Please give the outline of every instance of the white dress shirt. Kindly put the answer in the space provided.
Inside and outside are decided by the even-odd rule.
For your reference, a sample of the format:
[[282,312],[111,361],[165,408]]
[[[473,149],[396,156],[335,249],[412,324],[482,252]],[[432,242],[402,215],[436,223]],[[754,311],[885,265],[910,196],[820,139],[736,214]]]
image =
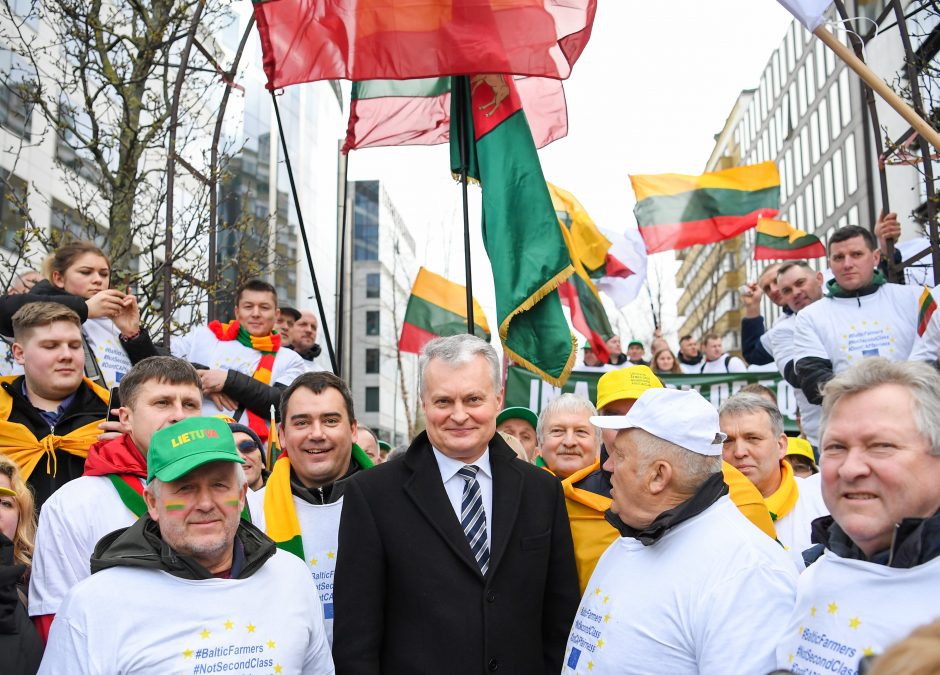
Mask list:
[[[449,457],[431,446],[442,477],[444,487],[459,524],[462,508],[462,494],[467,481],[456,473],[467,464],[463,462]],[[492,524],[492,475],[488,447],[479,458],[470,464],[477,466],[479,470],[476,475],[476,480],[480,488],[486,520],[486,529],[487,545],[491,550]]]

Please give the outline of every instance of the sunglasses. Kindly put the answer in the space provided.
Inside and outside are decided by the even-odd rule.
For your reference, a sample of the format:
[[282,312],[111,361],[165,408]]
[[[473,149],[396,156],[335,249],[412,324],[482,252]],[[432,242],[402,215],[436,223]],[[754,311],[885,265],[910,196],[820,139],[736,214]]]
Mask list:
[[257,450],[260,450],[260,448],[257,444],[252,441],[245,441],[237,445],[238,451],[243,454],[249,454]]

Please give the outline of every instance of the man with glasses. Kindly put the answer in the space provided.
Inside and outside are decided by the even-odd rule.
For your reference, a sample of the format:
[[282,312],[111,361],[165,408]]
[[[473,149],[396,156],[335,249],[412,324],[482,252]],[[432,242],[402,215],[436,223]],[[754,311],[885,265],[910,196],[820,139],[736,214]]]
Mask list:
[[242,466],[246,476],[249,488],[253,493],[263,488],[270,473],[266,468],[264,446],[256,433],[248,426],[236,423],[231,417],[222,417],[232,431],[236,446],[240,455],[245,462]]

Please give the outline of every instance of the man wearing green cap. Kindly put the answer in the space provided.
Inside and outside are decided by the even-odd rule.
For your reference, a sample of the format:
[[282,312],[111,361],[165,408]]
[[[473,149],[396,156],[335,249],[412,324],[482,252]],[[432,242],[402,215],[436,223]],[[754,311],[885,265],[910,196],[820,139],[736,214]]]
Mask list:
[[497,431],[509,434],[519,440],[525,450],[529,462],[534,463],[539,454],[539,448],[536,431],[538,416],[531,409],[521,406],[515,406],[503,409],[496,417]]
[[130,527],[105,536],[99,543],[91,560],[92,576],[75,586],[65,599],[53,624],[40,673],[217,672],[334,673],[334,669],[326,637],[319,598],[309,582],[306,566],[292,556],[277,549],[274,543],[241,517],[248,486],[229,426],[219,418],[193,417],[156,432],[151,439],[147,460],[146,514]]

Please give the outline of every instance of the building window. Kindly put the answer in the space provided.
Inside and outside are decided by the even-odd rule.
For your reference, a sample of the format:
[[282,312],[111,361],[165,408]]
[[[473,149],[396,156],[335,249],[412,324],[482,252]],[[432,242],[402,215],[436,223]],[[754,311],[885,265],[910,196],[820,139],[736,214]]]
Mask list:
[[366,298],[380,298],[380,292],[381,278],[380,273],[368,273],[366,276]]
[[366,311],[366,334],[370,336],[378,336],[380,333],[380,312],[376,310],[377,311]]
[[367,348],[365,351],[365,372],[368,374],[377,374],[380,372],[379,357],[379,348]]
[[29,141],[31,137],[31,120],[32,106],[25,101],[23,97],[24,90],[29,84],[30,77],[22,60],[7,49],[0,49],[0,70],[5,74],[0,85],[0,125],[24,140]]
[[846,168],[845,172],[846,182],[846,190],[848,194],[853,194],[858,187],[857,169],[854,142],[854,134],[850,134],[847,139],[844,147],[845,151],[845,156]]
[[380,411],[379,398],[379,387],[365,387],[365,411],[377,413]]
[[378,260],[379,252],[379,181],[360,181],[356,183],[354,210],[354,260]]
[[26,208],[28,189],[26,182],[14,174],[4,172],[6,176],[0,176],[0,230],[0,246],[11,251],[17,250],[17,234],[23,232],[29,223]]

